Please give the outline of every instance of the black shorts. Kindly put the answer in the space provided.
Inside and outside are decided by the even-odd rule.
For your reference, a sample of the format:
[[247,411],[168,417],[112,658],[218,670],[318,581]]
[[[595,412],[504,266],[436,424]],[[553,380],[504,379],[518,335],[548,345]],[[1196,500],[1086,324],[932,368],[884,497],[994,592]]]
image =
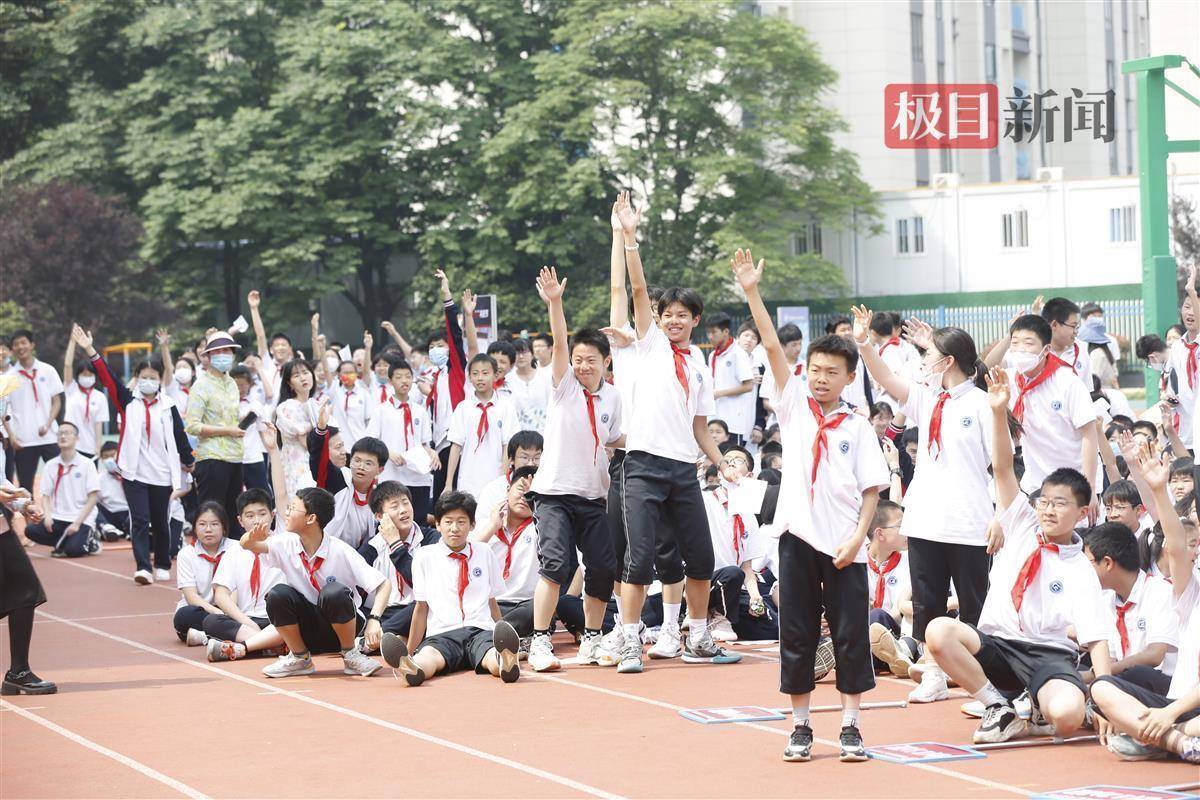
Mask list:
[[[664,585],[679,582],[684,576],[699,580],[711,580],[714,567],[713,547],[695,464],[662,457],[639,451],[626,453],[621,469],[623,508],[628,547],[621,577],[622,581],[640,585],[650,585],[656,576]],[[670,555],[676,552],[686,566],[682,568]]]
[[[1144,706],[1150,709],[1164,708],[1173,702],[1170,698],[1127,680],[1119,676],[1103,676],[1096,678],[1094,686],[1102,682],[1111,683],[1122,692],[1136,700]],[[1194,709],[1183,714],[1178,718],[1176,722],[1185,722],[1200,715],[1200,709]],[[1097,707],[1097,712],[1103,716],[1103,711]]]
[[478,674],[487,674],[488,670],[482,665],[486,655],[493,647],[493,631],[472,627],[465,627],[448,631],[426,638],[417,649],[418,653],[429,646],[442,655],[446,663],[444,673],[448,673],[472,669]]
[[[237,634],[243,625],[230,616],[223,614],[209,614],[203,620],[203,631],[208,637],[228,641],[237,641]],[[270,620],[265,617],[260,618],[249,617],[261,630],[271,626]]]
[[561,586],[569,584],[577,567],[576,548],[580,551],[585,569],[584,576],[584,590],[589,596],[608,601],[612,595],[616,566],[603,500],[591,500],[573,495],[536,495],[534,506],[538,538],[537,550],[541,575],[548,580]]
[[1035,705],[1038,692],[1049,680],[1062,680],[1077,686],[1086,698],[1087,690],[1077,671],[1078,658],[1064,649],[1012,640],[983,633],[976,630],[982,646],[975,656],[989,681],[1000,691],[1015,691],[1028,690]]

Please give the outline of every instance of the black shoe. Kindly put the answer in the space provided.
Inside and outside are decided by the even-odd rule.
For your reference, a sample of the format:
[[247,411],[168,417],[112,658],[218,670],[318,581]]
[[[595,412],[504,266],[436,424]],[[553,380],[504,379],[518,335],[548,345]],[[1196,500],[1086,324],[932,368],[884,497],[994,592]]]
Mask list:
[[973,743],[977,744],[1005,742],[1025,734],[1028,729],[1028,723],[1019,716],[1011,704],[1001,704],[987,707],[980,722],[973,735]]
[[783,757],[785,761],[794,762],[806,762],[811,760],[811,753],[813,742],[813,733],[810,726],[801,724],[794,727],[789,739],[789,743],[785,749]]
[[411,657],[408,652],[405,640],[401,636],[388,632],[383,634],[380,646],[380,652],[385,661],[394,671],[399,673],[398,677],[403,677],[407,684],[412,687],[420,686],[425,680],[427,676]]
[[5,673],[2,684],[0,684],[0,695],[10,696],[23,694],[34,695],[45,695],[57,693],[57,686],[53,683],[41,679],[29,670],[24,670],[16,674],[10,670]]
[[842,726],[840,737],[840,760],[844,762],[857,762],[866,761],[868,758],[861,734],[855,725]]
[[53,558],[67,558],[68,556],[64,551],[57,549],[53,549],[49,555]]

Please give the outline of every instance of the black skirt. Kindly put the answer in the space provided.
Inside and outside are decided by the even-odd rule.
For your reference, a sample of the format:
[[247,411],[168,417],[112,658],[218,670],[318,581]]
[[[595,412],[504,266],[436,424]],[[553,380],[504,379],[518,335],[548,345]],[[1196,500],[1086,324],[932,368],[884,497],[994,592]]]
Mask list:
[[46,596],[29,558],[14,531],[10,529],[0,535],[0,619],[5,618],[11,612],[22,608],[35,607],[46,602]]

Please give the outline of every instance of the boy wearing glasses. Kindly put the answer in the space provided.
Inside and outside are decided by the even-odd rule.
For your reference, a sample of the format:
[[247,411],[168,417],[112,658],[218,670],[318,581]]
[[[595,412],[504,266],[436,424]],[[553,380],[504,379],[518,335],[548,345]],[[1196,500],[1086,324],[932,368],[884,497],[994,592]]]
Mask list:
[[335,494],[335,510],[333,518],[325,528],[325,534],[342,540],[356,550],[363,546],[375,533],[376,520],[369,504],[370,495],[388,461],[389,450],[382,440],[372,437],[363,437],[354,443],[349,457],[348,468],[342,468],[346,486]]
[[[944,617],[933,620],[926,630],[926,646],[945,673],[984,705],[985,711],[972,739],[976,743],[1003,742],[1029,733],[1067,736],[1084,724],[1087,690],[1077,670],[1079,647],[1088,649],[1096,677],[1112,672],[1108,642],[1115,633],[1109,604],[1105,602],[1098,577],[1083,552],[1083,543],[1074,528],[1085,519],[1093,491],[1085,477],[1073,469],[1057,468],[1042,480],[1035,511],[1016,480],[1007,414],[1011,391],[1007,373],[996,367],[988,377],[993,433],[992,461],[997,495],[997,518],[1006,533],[1005,546],[994,557],[989,575],[990,586],[977,626]],[[1034,705],[1030,721],[1023,720],[1002,692],[1017,692],[1027,689]]]

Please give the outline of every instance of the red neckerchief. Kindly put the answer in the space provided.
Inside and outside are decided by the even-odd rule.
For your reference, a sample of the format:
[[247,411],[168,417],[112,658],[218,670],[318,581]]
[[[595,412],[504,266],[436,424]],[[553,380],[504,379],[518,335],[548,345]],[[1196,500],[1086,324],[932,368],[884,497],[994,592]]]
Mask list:
[[380,390],[380,395],[379,402],[380,404],[384,403],[388,401],[387,389],[387,385],[381,385]]
[[151,427],[151,421],[150,408],[158,402],[157,395],[153,401],[146,401],[144,397],[141,399],[145,408],[145,425],[147,444],[148,446],[152,438]]
[[[348,414],[348,410],[349,402],[353,393],[353,388],[348,388],[343,384],[342,388],[344,392],[344,414]],[[348,417],[347,420],[348,423]]]
[[690,342],[686,348],[680,348],[668,340],[673,354],[675,374],[683,390],[686,404],[690,398],[689,375],[687,365],[687,356],[690,352]]
[[1078,343],[1074,343],[1073,346],[1073,353],[1072,364],[1067,366],[1070,366],[1073,372],[1077,373],[1074,365],[1079,362],[1079,357],[1080,349]]
[[77,387],[84,397],[84,403],[85,419],[90,421],[90,395],[94,390],[94,386],[90,388],[85,389],[77,384]]
[[741,546],[742,538],[746,531],[744,520],[741,515],[735,513],[732,517],[733,549],[734,553],[734,559],[737,566],[741,566]]
[[714,379],[715,375],[717,361],[729,348],[733,341],[731,336],[725,340],[723,344],[715,348],[714,349],[710,357],[710,365]]
[[249,582],[252,595],[257,602],[261,585],[261,561],[259,553],[254,553],[254,560],[250,576]]
[[431,390],[426,399],[426,407],[430,410],[431,418],[436,419],[437,414],[438,394],[438,386],[441,370],[439,369],[434,372],[432,380]]
[[449,558],[459,561],[459,569],[457,585],[457,590],[461,614],[465,622],[465,616],[464,597],[470,581],[469,560],[473,552],[471,545],[468,543],[466,553],[460,552],[449,552]]
[[18,370],[19,374],[26,378],[30,381],[33,393],[35,404],[39,401],[39,397],[36,383],[37,369],[33,368],[30,372],[23,369]]
[[1023,421],[1025,396],[1047,380],[1060,368],[1067,365],[1057,356],[1049,354],[1041,371],[1031,379],[1027,379],[1023,373],[1016,373],[1016,382],[1018,389],[1018,395],[1013,408],[1013,416],[1019,422]]
[[510,575],[511,566],[513,551],[523,532],[533,521],[532,516],[519,524],[508,537],[503,527],[501,527],[496,534],[500,541],[505,545],[506,549],[502,578],[507,581]]
[[215,577],[215,573],[225,552],[226,551],[221,551],[215,557],[211,556],[204,552],[199,552],[199,557],[211,564],[212,576]]
[[[1200,342],[1189,343],[1185,340],[1181,339],[1185,347],[1188,351],[1186,365],[1186,372],[1189,388],[1195,388],[1197,381],[1197,358],[1196,351],[1198,346],[1200,346]],[[35,400],[36,398],[36,389],[35,391]]]
[[315,556],[311,562],[305,552],[301,549],[300,556],[302,565],[307,573],[310,583],[318,593],[322,590],[319,582],[316,577],[316,574],[323,564],[324,558]]
[[501,377],[494,381],[493,388],[494,390],[498,390],[506,386],[506,377]]
[[793,375],[799,376],[803,373],[805,364],[801,362],[796,364],[793,371]]
[[817,401],[809,395],[808,402],[811,412],[818,423],[812,451],[813,463],[811,474],[811,480],[810,493],[815,485],[823,450],[827,451],[828,445],[827,431],[838,427],[849,415],[844,412],[832,417],[826,417]]
[[598,452],[601,446],[600,438],[598,432],[595,410],[595,402],[600,393],[593,394],[585,387],[582,386],[590,427],[593,437],[594,442],[593,455],[593,463],[595,464]]
[[1130,600],[1116,607],[1116,625],[1120,640],[1122,650],[1121,657],[1123,658],[1128,656],[1130,646],[1128,630],[1125,620],[1125,614],[1136,604]]
[[74,468],[76,464],[65,465],[60,461],[57,468],[57,473],[52,493],[52,497],[56,498],[60,482],[65,475],[69,475]]
[[392,398],[392,402],[395,407],[403,411],[404,419],[405,446],[406,450],[411,446],[411,441],[410,434],[415,436],[415,430],[413,424],[412,411],[408,401],[400,402],[396,398]]
[[493,406],[493,402],[481,402],[476,405],[481,411],[480,418],[477,427],[477,440],[476,451],[481,446],[490,429],[490,423],[487,409]]
[[370,493],[375,487],[377,483],[376,479],[371,485],[366,492],[363,493],[361,502],[359,498],[359,494],[351,483],[350,486],[352,493],[352,499],[354,504],[361,507],[368,505]]
[[885,592],[885,584],[886,576],[900,563],[901,553],[895,550],[881,566],[877,565],[873,558],[868,557],[868,568],[877,575],[875,597],[871,607],[878,609],[883,608],[883,599]]
[[879,349],[878,353],[881,357],[885,350],[890,346],[898,346],[902,343],[898,336],[893,336],[883,343]]
[[[939,394],[932,413],[929,429],[929,439],[927,445],[927,451],[932,454],[935,459],[939,456],[943,449],[941,436],[943,409],[950,396],[948,391],[942,390]],[[937,447],[937,454],[932,453],[935,443]]]
[[1039,532],[1036,537],[1036,548],[1027,558],[1020,570],[1011,591],[1011,598],[1018,616],[1021,609],[1025,592],[1036,578],[1041,566],[1043,549],[1058,553],[1059,545],[1047,541],[1043,533]]

